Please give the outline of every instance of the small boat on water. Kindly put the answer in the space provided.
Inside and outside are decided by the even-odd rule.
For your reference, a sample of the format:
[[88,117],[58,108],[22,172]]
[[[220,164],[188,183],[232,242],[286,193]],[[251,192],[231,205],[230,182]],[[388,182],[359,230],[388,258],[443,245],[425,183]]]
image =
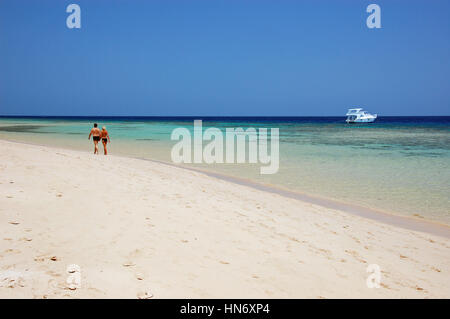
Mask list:
[[365,111],[361,108],[352,108],[354,109],[349,109],[346,115],[347,117],[346,122],[349,123],[370,123],[375,121],[377,117],[377,114],[370,114],[369,112]]

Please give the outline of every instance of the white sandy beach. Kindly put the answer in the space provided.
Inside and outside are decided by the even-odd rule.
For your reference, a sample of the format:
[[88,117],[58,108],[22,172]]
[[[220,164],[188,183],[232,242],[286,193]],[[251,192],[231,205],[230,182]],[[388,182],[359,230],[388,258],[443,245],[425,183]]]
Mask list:
[[[437,298],[450,298],[450,239],[405,229],[331,209],[236,184],[189,170],[143,160],[112,156],[96,156],[90,153],[0,141],[0,298],[135,298],[147,291],[157,298]],[[68,290],[66,269],[72,263],[81,268],[81,288]],[[368,264],[378,264],[382,271],[380,288],[367,288]]]

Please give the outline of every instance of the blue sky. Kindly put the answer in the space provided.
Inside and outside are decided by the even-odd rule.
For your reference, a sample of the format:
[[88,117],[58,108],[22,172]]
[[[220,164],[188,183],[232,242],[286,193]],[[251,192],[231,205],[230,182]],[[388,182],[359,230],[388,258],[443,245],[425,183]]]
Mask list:
[[[0,0],[0,115],[193,115],[280,116],[343,115],[350,106],[361,106],[381,115],[450,115],[450,24],[448,20],[450,1],[399,1],[343,1],[299,1],[231,0],[185,1],[42,0],[38,1]],[[375,2],[381,6],[381,29],[368,29],[366,25],[366,6]],[[67,29],[66,24],[66,8],[71,2],[81,6],[81,29]]]

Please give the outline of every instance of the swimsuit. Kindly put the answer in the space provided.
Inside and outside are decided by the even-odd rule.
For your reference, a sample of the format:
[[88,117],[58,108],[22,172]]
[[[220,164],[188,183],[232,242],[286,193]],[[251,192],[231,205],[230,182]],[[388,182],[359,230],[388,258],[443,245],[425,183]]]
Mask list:
[[102,141],[105,143],[107,143],[107,138],[102,138]]
[[93,136],[93,141],[100,141],[100,136]]

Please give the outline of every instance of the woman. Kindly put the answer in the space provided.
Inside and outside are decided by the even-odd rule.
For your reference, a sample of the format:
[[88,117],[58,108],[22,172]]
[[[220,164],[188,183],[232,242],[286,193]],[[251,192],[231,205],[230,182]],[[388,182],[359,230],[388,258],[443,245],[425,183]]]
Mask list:
[[104,149],[104,155],[107,155],[107,143],[110,142],[110,138],[105,126],[103,126],[101,131],[100,134],[102,141],[102,142]]

